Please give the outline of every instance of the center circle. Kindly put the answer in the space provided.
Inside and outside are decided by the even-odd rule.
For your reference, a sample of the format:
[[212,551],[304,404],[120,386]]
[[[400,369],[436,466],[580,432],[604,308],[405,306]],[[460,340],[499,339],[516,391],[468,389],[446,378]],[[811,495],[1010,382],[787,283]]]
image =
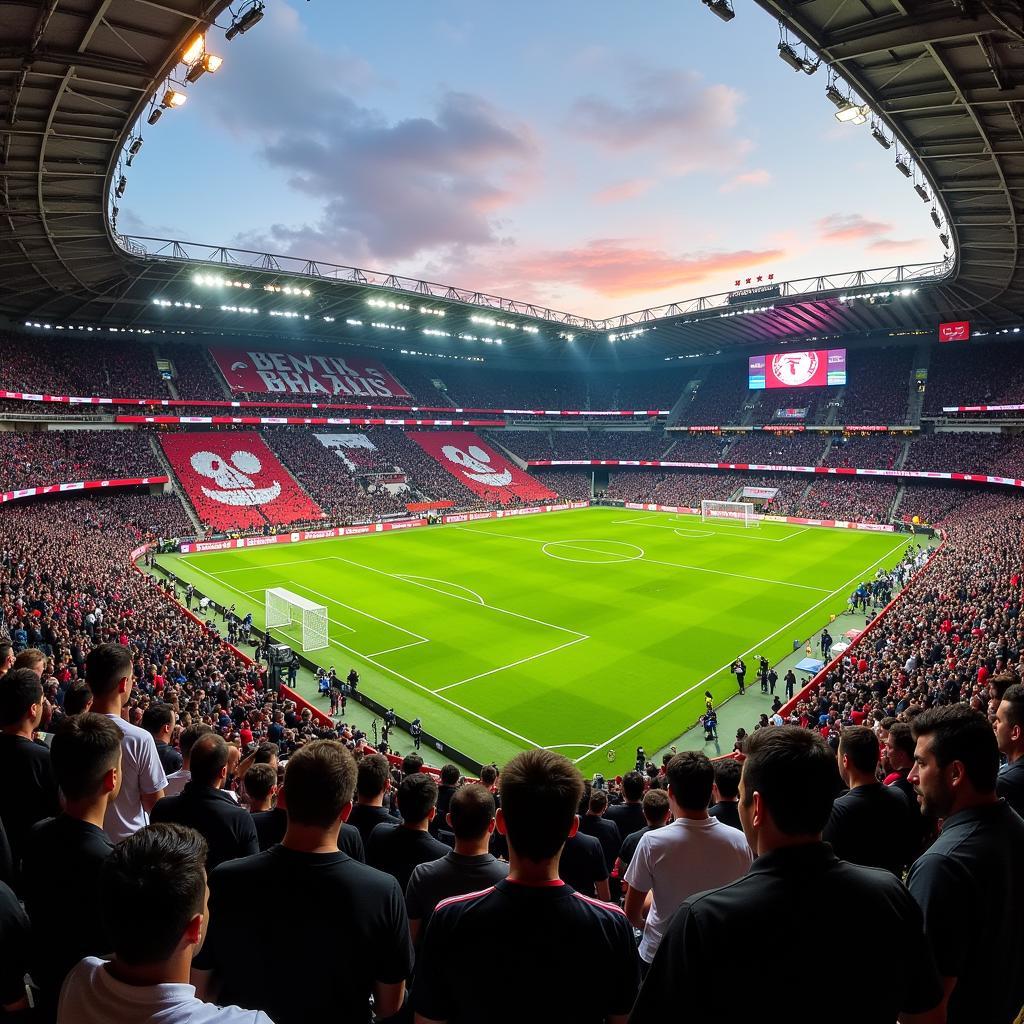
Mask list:
[[545,543],[542,548],[543,553],[559,560],[584,564],[608,564],[634,561],[644,557],[644,549],[634,544],[618,541],[594,539],[579,539],[575,540],[554,541]]

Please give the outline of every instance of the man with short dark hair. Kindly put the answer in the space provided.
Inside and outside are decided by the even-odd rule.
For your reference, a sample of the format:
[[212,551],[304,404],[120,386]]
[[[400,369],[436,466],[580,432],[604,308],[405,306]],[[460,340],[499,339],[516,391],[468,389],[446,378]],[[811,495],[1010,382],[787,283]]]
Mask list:
[[838,752],[838,766],[842,780],[850,790],[836,798],[822,837],[840,859],[866,866],[884,868],[901,878],[918,851],[920,832],[920,814],[911,809],[900,792],[882,785],[877,778],[880,750],[875,732],[864,726],[848,726],[841,731]]
[[208,924],[205,841],[195,831],[176,825],[161,824],[143,828],[114,848],[100,874],[99,898],[105,927],[114,956],[108,961],[89,955],[71,971],[60,996],[57,1024],[132,1024],[145,1021],[198,1022],[205,1024],[273,1024],[264,1013],[241,1010],[238,1006],[217,1007],[201,1002],[189,981],[193,958],[202,947]]
[[619,880],[623,878],[643,835],[650,831],[663,827],[668,822],[670,815],[670,805],[667,791],[660,789],[651,789],[644,796],[642,806],[645,822],[645,826],[629,835],[623,843],[618,856],[619,864],[617,874]]
[[[509,877],[482,891],[445,900],[436,908],[422,940],[412,998],[417,1024],[477,1020],[530,1021],[572,1021],[576,1024],[622,1024],[636,994],[638,970],[632,930],[619,908],[584,897],[559,880],[558,859],[566,839],[578,826],[576,813],[584,788],[579,770],[565,757],[543,748],[516,755],[502,771],[497,827],[507,835],[510,858]],[[461,951],[485,951],[509,982],[495,990],[493,970],[467,970]],[[585,978],[596,979],[594,984],[579,984]]]
[[629,835],[644,827],[645,821],[642,803],[645,789],[644,777],[641,773],[634,771],[626,774],[622,779],[623,803],[610,805],[604,815],[606,819],[615,823],[620,834],[620,842],[624,842]]
[[26,907],[32,921],[32,977],[38,987],[37,1012],[41,1020],[51,1022],[56,1018],[57,1000],[66,975],[84,956],[108,953],[109,938],[102,926],[99,886],[100,871],[114,847],[102,829],[107,807],[120,786],[121,732],[103,715],[84,713],[65,720],[52,738],[50,763],[64,801],[63,813],[34,825],[23,844],[22,881]]
[[363,756],[358,762],[356,789],[356,801],[347,822],[358,830],[365,848],[375,827],[382,823],[396,824],[397,820],[384,805],[391,783],[390,765],[382,754],[375,753]]
[[415,943],[427,925],[435,907],[443,900],[455,896],[479,891],[493,885],[508,874],[508,866],[488,853],[490,836],[495,826],[495,804],[493,796],[481,785],[472,783],[454,791],[446,817],[455,838],[455,849],[442,858],[418,865],[412,872],[406,891],[406,901],[412,938]]
[[997,780],[997,793],[1020,815],[1024,818],[1024,685],[1016,683],[1006,689],[997,708],[993,725],[999,750],[1006,757],[1006,763],[1001,767]]
[[154,807],[151,816],[153,822],[177,823],[193,828],[201,834],[208,844],[207,862],[211,871],[224,861],[259,853],[258,838],[251,814],[235,802],[223,789],[228,771],[229,747],[225,740],[214,732],[199,738],[191,750],[190,767],[192,777],[180,795],[162,799]]
[[820,998],[787,1001],[785,1019],[793,1024],[809,1024],[824,1019],[860,1024],[890,1024],[898,1018],[918,1024],[942,1024],[941,987],[923,933],[921,912],[901,883],[888,872],[841,862],[821,839],[839,781],[835,757],[819,733],[791,725],[759,730],[750,737],[740,783],[740,814],[745,834],[757,857],[747,874],[728,885],[684,899],[666,931],[631,1014],[630,1024],[664,1024],[667,1007],[685,1007],[688,1019],[710,1020],[721,1014],[723,992],[733,1007],[749,1008],[759,1005],[778,985],[778,966],[772,957],[748,957],[739,971],[736,964],[737,936],[768,935],[779,948],[801,949],[801,971],[806,977],[827,978],[835,971],[836,946],[833,942],[807,940],[819,917],[794,899],[794,893],[814,893],[816,906],[847,909],[835,927],[845,949],[871,949],[882,934],[889,948],[900,951],[898,969],[873,973],[870,983],[845,985],[829,996],[829,1008],[823,1012]]
[[115,844],[147,824],[148,814],[163,796],[167,781],[152,735],[145,730],[124,720],[121,715],[131,696],[134,676],[132,657],[129,649],[118,644],[108,643],[93,648],[86,659],[86,678],[94,697],[92,711],[106,715],[122,731],[122,783],[117,797],[108,804],[105,825],[106,833]]
[[43,715],[43,689],[39,676],[27,668],[6,672],[0,679],[0,814],[10,844],[13,864],[18,867],[29,828],[38,821],[59,814],[60,808],[57,787],[52,774],[50,750],[34,738]]
[[[224,863],[210,875],[211,930],[196,969],[211,972],[224,998],[266,1011],[276,1024],[303,1024],[322,1019],[327,1006],[334,1024],[366,1024],[371,992],[377,1018],[393,1016],[403,1005],[405,982],[413,967],[404,897],[395,879],[351,859],[338,849],[339,829],[350,810],[356,779],[356,766],[350,752],[336,740],[314,740],[296,751],[288,760],[283,789],[287,805],[288,829],[282,842],[257,855]],[[287,917],[288,954],[292,963],[312,965],[297,984],[294,973],[282,969],[281,948],[273,941],[253,940],[266,932],[268,907],[282,908]]]
[[933,708],[914,717],[912,728],[916,743],[915,764],[910,775],[923,811],[944,821],[938,838],[911,868],[906,883],[924,913],[925,931],[943,982],[947,1020],[953,1024],[1001,1024],[1014,1019],[1024,1002],[1024,887],[1024,822],[996,792],[999,756],[995,735],[986,717],[963,704]]
[[447,825],[447,816],[452,798],[456,790],[460,776],[458,766],[447,764],[440,769],[436,810],[435,816],[431,820],[428,831],[435,838],[439,838],[439,832],[442,830],[451,835]]
[[180,752],[182,757],[182,764],[179,769],[169,776],[165,792],[165,797],[177,796],[183,791],[186,784],[191,780],[190,759],[192,749],[199,738],[214,731],[211,726],[204,723],[195,723],[182,731],[179,741]]
[[403,817],[401,823],[392,824],[386,823],[380,824],[374,829],[366,846],[367,864],[393,876],[404,891],[413,870],[417,865],[440,859],[448,854],[449,848],[429,835],[428,826],[436,811],[437,785],[432,777],[418,771],[403,778],[397,793],[398,808]]
[[714,761],[714,781],[712,789],[712,798],[715,802],[709,809],[709,814],[724,824],[742,831],[738,810],[738,790],[741,771],[741,763],[731,758]]
[[604,816],[608,806],[608,797],[606,791],[594,789],[591,793],[586,807],[581,807],[579,833],[592,836],[600,843],[609,875],[614,866],[621,844],[618,829],[614,823],[606,820]]
[[168,704],[153,703],[143,713],[141,726],[152,735],[156,744],[158,756],[165,773],[169,777],[182,768],[183,760],[181,754],[170,745],[170,741],[176,721],[174,710]]
[[[670,805],[675,820],[665,828],[646,833],[641,839],[626,875],[625,911],[633,926],[644,931],[639,950],[641,960],[647,965],[651,964],[669,921],[681,903],[696,892],[726,884],[746,873],[753,859],[745,836],[709,815],[708,811],[714,778],[713,765],[702,752],[681,752],[672,757],[666,772]],[[648,908],[647,893],[653,894]]]

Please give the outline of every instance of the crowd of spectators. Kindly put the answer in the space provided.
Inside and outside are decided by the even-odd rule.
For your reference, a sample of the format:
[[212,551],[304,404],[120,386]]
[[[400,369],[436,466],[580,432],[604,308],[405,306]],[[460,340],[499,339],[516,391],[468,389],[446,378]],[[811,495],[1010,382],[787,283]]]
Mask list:
[[753,432],[741,435],[729,448],[725,456],[727,462],[766,465],[783,465],[814,466],[818,464],[827,442],[827,436],[814,432],[782,435],[770,432]]
[[533,476],[543,485],[557,494],[560,498],[571,501],[583,501],[588,500],[592,497],[591,472],[586,470],[569,470],[547,469],[540,467],[531,472]]
[[907,347],[881,348],[847,349],[847,384],[844,390],[838,422],[848,425],[901,425],[908,422],[911,376],[914,360],[914,349]]
[[[832,399],[831,389],[813,388],[794,388],[792,389],[764,389],[754,393],[749,422],[754,425],[795,423],[804,424],[815,424],[825,421],[829,403]],[[806,410],[803,416],[798,419],[777,416],[779,411],[791,409],[801,409]]]
[[610,499],[630,502],[653,503],[671,506],[699,507],[701,500],[729,500],[739,484],[735,475],[722,473],[643,470],[611,470],[605,496]]
[[1019,477],[1024,470],[1024,446],[1019,435],[960,431],[925,434],[911,442],[903,468],[913,470],[983,473]]
[[7,431],[0,432],[0,490],[18,489],[60,483],[116,477],[143,477],[163,473],[159,460],[152,449],[149,435],[128,430],[105,429],[101,430],[63,430],[23,432]]
[[807,518],[823,518],[857,522],[888,522],[892,505],[898,490],[898,483],[886,479],[864,478],[845,478],[818,475],[808,478],[811,482],[810,488],[797,503],[791,506],[791,515]]
[[925,414],[939,416],[944,406],[988,404],[1018,404],[1024,402],[1024,373],[1019,354],[1019,341],[989,342],[973,339],[967,344],[950,344],[935,346],[929,366],[924,408]]
[[949,512],[955,509],[965,498],[962,488],[952,485],[921,486],[915,483],[908,483],[894,514],[895,519],[910,522],[916,515],[921,523],[938,524],[944,521]]
[[492,432],[491,437],[523,459],[549,459],[598,460],[609,459],[632,460],[656,460],[662,458],[674,439],[664,433],[659,425],[649,429],[627,430],[584,429],[574,430],[543,429],[539,430],[508,430]]
[[684,400],[678,419],[673,421],[681,425],[729,425],[739,423],[748,391],[748,368],[745,361],[738,360],[694,367],[691,377],[701,382],[688,400]]
[[894,468],[907,442],[904,438],[881,435],[844,435],[833,440],[820,464],[824,466],[837,467],[888,469]]

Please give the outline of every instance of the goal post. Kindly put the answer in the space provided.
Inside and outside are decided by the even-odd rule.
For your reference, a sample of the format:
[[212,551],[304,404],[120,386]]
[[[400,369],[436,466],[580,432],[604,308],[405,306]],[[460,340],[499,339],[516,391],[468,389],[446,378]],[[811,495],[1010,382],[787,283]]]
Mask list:
[[748,528],[759,527],[762,519],[756,514],[752,505],[746,502],[707,500],[701,500],[701,522],[707,522],[718,520],[729,520]]
[[265,629],[286,628],[298,623],[300,627],[300,638],[302,651],[321,650],[329,645],[327,607],[306,599],[284,588],[268,588],[265,593]]

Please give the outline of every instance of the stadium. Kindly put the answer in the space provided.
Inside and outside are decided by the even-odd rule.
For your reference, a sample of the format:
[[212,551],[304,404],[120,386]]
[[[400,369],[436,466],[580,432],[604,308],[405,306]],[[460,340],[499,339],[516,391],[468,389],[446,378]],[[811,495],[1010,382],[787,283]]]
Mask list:
[[[1024,580],[1024,87],[1021,6],[996,0],[694,1],[682,17],[694,52],[664,74],[617,59],[604,11],[573,54],[552,59],[535,30],[512,29],[492,69],[448,61],[479,27],[473,15],[418,15],[389,35],[387,78],[360,34],[339,42],[340,11],[277,0],[24,0],[0,14],[0,767],[0,921],[5,1013],[21,1021],[299,1021],[670,1020],[676,1004],[738,1018],[742,997],[781,981],[768,964],[733,978],[723,955],[737,934],[773,932],[806,950],[809,923],[783,911],[804,901],[870,911],[845,937],[915,950],[900,978],[852,995],[835,1020],[1014,1021],[1024,1010],[1024,709],[1021,587]],[[524,89],[523,117],[446,83],[432,120],[401,91],[425,89],[430,47],[449,80]],[[633,102],[553,91],[633,75]],[[487,980],[517,990],[498,1008],[469,964],[485,941],[496,955]],[[737,96],[777,81],[755,128]],[[158,237],[162,223],[209,224],[222,238]],[[255,935],[284,901],[299,905],[290,931]],[[307,983],[305,950],[329,957],[339,976]],[[609,231],[569,238],[585,212]],[[689,245],[648,243],[661,221]],[[885,264],[835,270],[839,251]],[[630,48],[643,14],[630,11],[619,47]],[[541,984],[509,985],[508,963]],[[823,1019],[795,998],[787,1017]]]

